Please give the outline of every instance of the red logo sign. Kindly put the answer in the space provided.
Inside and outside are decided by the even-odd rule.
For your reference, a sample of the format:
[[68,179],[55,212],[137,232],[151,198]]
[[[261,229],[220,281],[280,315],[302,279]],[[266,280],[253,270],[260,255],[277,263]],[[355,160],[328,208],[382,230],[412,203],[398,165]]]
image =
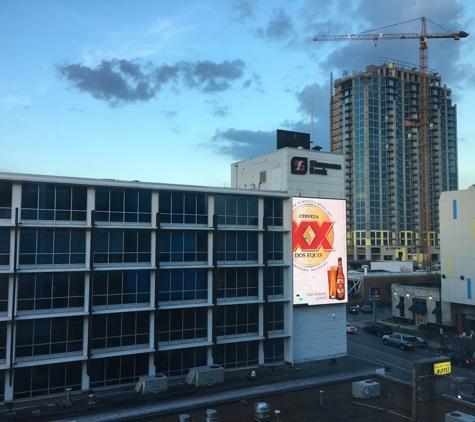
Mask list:
[[294,252],[299,246],[301,251],[308,250],[317,250],[321,247],[325,250],[333,250],[333,246],[328,237],[333,226],[334,222],[330,221],[323,221],[321,225],[318,221],[313,221],[303,220],[298,226],[294,220],[293,225],[293,248]]
[[291,160],[291,174],[305,174],[307,173],[308,163],[308,159],[305,157],[293,157]]
[[292,230],[293,234],[292,240],[293,258],[295,262],[306,267],[313,267],[318,265],[325,261],[328,256],[334,249],[333,243],[335,238],[334,229],[334,222],[325,211],[325,210],[318,206],[313,204],[302,204],[294,208],[293,213]]

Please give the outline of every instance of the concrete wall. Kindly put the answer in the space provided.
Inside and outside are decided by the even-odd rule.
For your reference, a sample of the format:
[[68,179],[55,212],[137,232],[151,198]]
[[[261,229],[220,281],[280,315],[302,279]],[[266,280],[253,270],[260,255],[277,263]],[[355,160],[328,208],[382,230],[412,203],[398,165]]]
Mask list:
[[441,237],[441,258],[442,288],[442,301],[474,306],[475,292],[475,216],[475,184],[470,189],[442,193],[439,202],[439,206]]
[[345,304],[340,304],[336,305],[304,306],[294,306],[293,325],[293,354],[295,363],[329,358],[343,356],[347,354],[346,313],[346,308]]

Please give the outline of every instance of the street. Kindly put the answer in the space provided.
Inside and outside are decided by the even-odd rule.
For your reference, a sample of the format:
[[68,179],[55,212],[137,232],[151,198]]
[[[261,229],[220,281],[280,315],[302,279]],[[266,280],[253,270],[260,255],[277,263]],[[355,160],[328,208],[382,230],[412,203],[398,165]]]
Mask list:
[[[388,369],[386,371],[389,376],[412,384],[413,370],[413,362],[417,360],[428,358],[432,356],[436,356],[436,348],[432,347],[416,349],[412,351],[406,351],[390,346],[385,346],[379,336],[365,333],[362,328],[366,322],[375,320],[373,314],[347,314],[347,321],[351,324],[356,325],[359,331],[355,334],[348,334],[348,355],[371,362],[383,365]],[[475,368],[460,368],[456,366],[452,366],[452,376],[463,377],[475,382]],[[379,321],[386,317],[387,313],[385,309],[377,309],[377,317]],[[397,333],[397,328],[392,329]],[[413,335],[418,335],[416,330]]]

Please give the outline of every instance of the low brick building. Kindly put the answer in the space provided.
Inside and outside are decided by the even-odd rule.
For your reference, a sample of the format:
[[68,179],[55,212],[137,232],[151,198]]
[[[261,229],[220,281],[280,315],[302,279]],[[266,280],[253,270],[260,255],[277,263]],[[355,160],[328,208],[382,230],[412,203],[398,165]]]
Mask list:
[[[396,273],[383,271],[371,272],[366,273],[362,272],[349,272],[348,279],[349,298],[351,302],[363,302],[375,300],[381,303],[392,303],[393,297],[392,284],[398,283],[404,285],[419,285],[434,284],[433,277],[425,273]],[[379,293],[379,298],[374,297],[377,289]],[[374,293],[372,298],[370,292]]]

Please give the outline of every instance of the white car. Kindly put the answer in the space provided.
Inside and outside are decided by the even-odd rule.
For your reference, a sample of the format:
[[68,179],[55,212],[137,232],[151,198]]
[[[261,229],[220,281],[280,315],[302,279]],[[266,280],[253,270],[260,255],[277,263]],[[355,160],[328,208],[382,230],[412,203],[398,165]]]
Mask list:
[[347,334],[356,333],[357,331],[357,327],[356,327],[352,325],[347,322],[346,323]]
[[391,334],[382,336],[382,340],[385,345],[390,345],[398,347],[402,350],[412,350],[419,347],[418,341],[416,337],[411,335],[399,333],[395,333]]

